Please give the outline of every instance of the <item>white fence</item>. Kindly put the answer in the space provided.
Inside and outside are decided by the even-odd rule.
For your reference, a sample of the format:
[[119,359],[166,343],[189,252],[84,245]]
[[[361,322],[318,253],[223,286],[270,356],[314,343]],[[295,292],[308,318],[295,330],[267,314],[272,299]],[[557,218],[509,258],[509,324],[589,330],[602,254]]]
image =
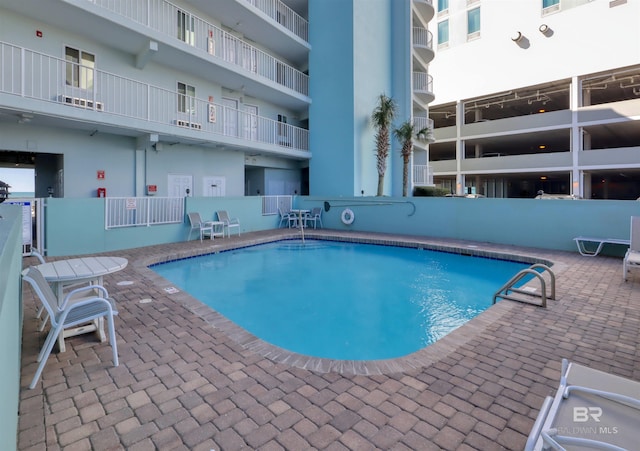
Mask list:
[[163,224],[184,223],[184,197],[110,197],[105,199],[105,229],[126,227],[147,226]]
[[292,196],[288,195],[282,195],[278,196],[263,196],[262,201],[262,216],[271,215],[275,215],[279,214],[278,208],[279,209],[285,212],[287,212],[291,210],[293,204],[293,200]]

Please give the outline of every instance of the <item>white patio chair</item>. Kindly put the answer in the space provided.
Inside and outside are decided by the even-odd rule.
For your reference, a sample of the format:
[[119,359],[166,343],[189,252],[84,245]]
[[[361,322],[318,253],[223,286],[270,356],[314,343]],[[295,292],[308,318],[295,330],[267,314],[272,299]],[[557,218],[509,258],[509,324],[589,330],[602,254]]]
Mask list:
[[281,227],[286,223],[289,228],[294,227],[296,226],[297,222],[297,215],[294,214],[290,212],[286,212],[285,214],[281,208],[277,208],[280,216],[280,220],[279,227]]
[[640,268],[640,217],[632,216],[631,218],[630,233],[630,246],[625,255],[623,261],[623,279],[626,283],[630,270]]
[[[36,267],[31,267],[22,272],[23,281],[29,282],[48,313],[51,323],[51,328],[37,359],[39,365],[29,387],[30,389],[34,388],[43,370],[47,360],[59,335],[63,333],[64,329],[91,322],[98,319],[107,319],[109,334],[109,340],[112,348],[114,366],[119,366],[114,321],[113,317],[118,314],[113,300],[108,297],[108,292],[104,287],[97,285],[90,285],[75,289],[67,294],[62,303],[58,306],[58,299],[40,271]],[[88,292],[92,295],[88,297],[78,297],[78,293]]]
[[203,241],[203,237],[207,236],[212,240],[214,236],[214,226],[212,221],[203,221],[199,213],[197,212],[189,212],[188,215],[190,226],[191,227],[189,231],[188,240],[190,240],[192,232],[195,230],[199,232],[201,242]]
[[225,228],[227,229],[227,233],[230,238],[230,228],[236,228],[239,236],[240,236],[240,221],[236,218],[230,218],[227,211],[221,210],[216,212],[219,221],[223,223]]
[[313,226],[315,230],[317,226],[318,221],[320,224],[321,229],[323,226],[321,217],[322,213],[322,208],[316,207],[315,207],[305,217],[305,224],[308,226],[309,223],[313,222]]

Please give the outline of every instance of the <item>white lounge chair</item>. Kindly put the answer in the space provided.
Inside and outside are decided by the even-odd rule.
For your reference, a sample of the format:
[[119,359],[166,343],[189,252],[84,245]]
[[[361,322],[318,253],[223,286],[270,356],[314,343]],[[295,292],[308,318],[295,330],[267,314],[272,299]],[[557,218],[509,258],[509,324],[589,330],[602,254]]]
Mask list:
[[545,449],[570,450],[595,449],[622,450],[638,449],[638,426],[640,422],[640,382],[613,375],[574,363],[569,363],[566,359],[562,361],[561,379],[555,397],[546,397],[525,445],[525,451],[537,451]]
[[[30,389],[34,388],[43,370],[47,360],[58,337],[65,329],[96,320],[106,318],[109,332],[109,340],[112,347],[114,366],[119,366],[114,321],[113,317],[118,314],[113,300],[108,297],[108,292],[104,287],[97,285],[90,285],[75,289],[67,294],[62,303],[58,306],[58,299],[40,271],[33,266],[23,271],[23,280],[29,283],[32,287],[48,313],[51,323],[51,328],[36,361],[40,362],[30,385]],[[77,296],[83,292],[88,292],[91,296],[83,297]]]
[[630,270],[640,268],[640,217],[632,216],[631,218],[630,233],[630,246],[625,255],[623,261],[623,280],[627,282]]
[[238,237],[240,234],[240,221],[236,218],[230,218],[227,211],[221,210],[217,212],[217,216],[219,221],[223,223],[225,228],[227,229],[227,233],[230,238],[230,228],[237,228]]
[[211,239],[215,238],[214,237],[214,226],[213,221],[203,221],[199,213],[195,212],[189,212],[188,216],[191,227],[189,231],[188,239],[190,241],[191,235],[194,230],[199,231],[200,240],[202,243],[203,237],[207,236]]

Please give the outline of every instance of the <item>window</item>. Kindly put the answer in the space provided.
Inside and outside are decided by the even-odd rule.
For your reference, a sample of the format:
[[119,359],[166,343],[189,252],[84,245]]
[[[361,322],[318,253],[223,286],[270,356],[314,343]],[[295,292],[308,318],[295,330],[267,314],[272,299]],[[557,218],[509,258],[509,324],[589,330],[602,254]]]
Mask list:
[[447,11],[449,7],[449,0],[438,0],[437,7],[438,7],[437,11],[440,12]]
[[177,37],[181,40],[190,45],[194,46],[195,32],[195,18],[191,15],[185,12],[178,10],[177,13]]
[[555,5],[558,5],[560,2],[560,0],[542,0],[542,5],[543,9],[545,9]]
[[480,8],[478,7],[467,11],[467,23],[468,29],[467,31],[468,37],[475,37],[479,35],[480,31]]
[[184,83],[178,82],[178,112],[183,113],[191,114],[195,114],[195,87],[190,86]]
[[449,21],[447,20],[443,20],[445,21],[438,22],[438,45],[440,45],[447,44],[449,40]]
[[95,56],[83,51],[69,47],[65,47],[66,73],[66,84],[75,87],[87,90],[92,90],[94,82]]

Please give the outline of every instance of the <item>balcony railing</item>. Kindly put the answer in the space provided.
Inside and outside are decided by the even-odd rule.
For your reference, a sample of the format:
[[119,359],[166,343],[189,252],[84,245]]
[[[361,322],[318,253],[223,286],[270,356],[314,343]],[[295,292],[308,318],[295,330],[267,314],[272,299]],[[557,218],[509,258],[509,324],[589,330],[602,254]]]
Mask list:
[[[165,0],[147,0],[143,2],[138,0],[89,0],[95,5],[150,28],[172,38],[190,45],[206,54],[208,58],[223,60],[254,74],[265,78],[308,97],[308,76],[285,63],[218,27]],[[267,0],[254,0],[260,2]]]
[[425,129],[426,129],[430,132],[428,133],[433,133],[434,126],[434,122],[433,119],[421,116],[414,116],[413,121],[415,130],[418,131]]
[[416,72],[415,70],[412,74],[412,80],[413,90],[417,97],[422,101],[426,103],[432,102],[434,98],[433,89],[433,80],[432,76],[425,72]]
[[[79,66],[61,59],[9,44],[0,42],[0,92],[50,102],[57,102],[71,107],[92,110],[108,115],[113,115],[167,125],[201,131],[205,140],[208,133],[285,147],[294,150],[309,150],[308,130],[212,102],[183,94],[85,66]],[[80,74],[80,79],[67,79],[67,74]]]
[[308,21],[303,18],[281,1],[277,0],[245,0],[284,27],[306,42],[308,41]]
[[413,186],[433,186],[433,172],[431,166],[425,165],[413,165]]
[[432,50],[433,48],[433,36],[431,32],[426,29],[422,27],[413,27],[413,45],[423,47]]

